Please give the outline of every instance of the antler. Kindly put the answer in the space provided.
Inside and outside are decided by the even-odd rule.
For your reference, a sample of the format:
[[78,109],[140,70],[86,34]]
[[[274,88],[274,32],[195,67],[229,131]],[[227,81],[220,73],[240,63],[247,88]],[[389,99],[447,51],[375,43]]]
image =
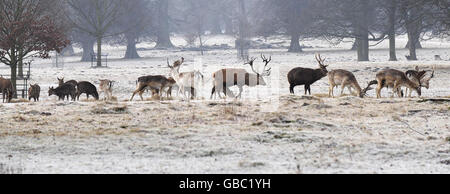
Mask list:
[[271,55],[268,60],[262,53],[261,56],[261,57],[263,61],[265,64],[263,71],[263,75],[268,76],[270,76],[271,72],[271,68],[270,68],[266,70],[266,69],[268,65],[272,60]]
[[320,66],[321,65],[325,67],[328,67],[328,65],[324,65],[324,63],[326,60],[326,58],[322,59],[321,55],[319,54],[321,53],[317,53],[315,56],[316,59]]
[[256,70],[255,72],[255,68],[254,70],[253,64],[256,59],[257,58],[250,58],[252,59],[244,64],[244,65],[247,64],[251,66],[253,72],[257,74],[259,74]]
[[170,65],[169,58],[167,58],[167,64],[169,68],[173,69],[173,66]]
[[432,74],[430,78],[430,79],[434,77],[435,69],[436,69],[436,65],[434,65],[432,69],[433,71],[432,70]]

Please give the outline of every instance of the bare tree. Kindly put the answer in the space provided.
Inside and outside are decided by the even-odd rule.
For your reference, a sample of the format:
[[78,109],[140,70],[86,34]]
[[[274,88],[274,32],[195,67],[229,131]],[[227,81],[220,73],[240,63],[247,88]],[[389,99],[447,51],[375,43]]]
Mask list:
[[102,42],[103,38],[114,35],[114,33],[110,31],[111,28],[121,15],[124,12],[120,12],[121,8],[125,2],[118,0],[68,0],[68,3],[72,9],[72,13],[68,14],[68,18],[71,22],[74,27],[96,38],[97,48],[97,65],[98,67],[102,66]]
[[18,63],[29,57],[49,58],[49,52],[54,51],[59,52],[71,42],[68,39],[63,26],[58,25],[58,22],[51,15],[48,11],[49,7],[57,6],[59,1],[55,0],[2,0],[0,3],[0,61],[10,67],[11,71],[11,81],[16,91],[17,71]]

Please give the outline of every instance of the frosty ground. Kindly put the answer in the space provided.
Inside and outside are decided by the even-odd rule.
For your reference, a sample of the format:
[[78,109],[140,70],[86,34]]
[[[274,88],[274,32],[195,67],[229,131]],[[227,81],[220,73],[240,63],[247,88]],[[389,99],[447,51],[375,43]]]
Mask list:
[[[0,168],[1,172],[32,173],[450,173],[450,104],[446,102],[431,102],[423,99],[450,99],[450,64],[448,50],[450,44],[445,40],[432,40],[422,43],[425,48],[418,51],[420,61],[410,62],[403,59],[408,50],[398,49],[399,62],[386,62],[388,51],[386,42],[371,49],[371,62],[356,62],[356,52],[348,50],[352,43],[330,46],[327,42],[314,40],[304,42],[305,46],[312,46],[303,53],[287,53],[284,47],[289,43],[281,37],[273,37],[266,40],[256,40],[280,46],[275,48],[250,50],[250,55],[257,57],[261,53],[272,56],[274,71],[267,87],[245,88],[242,100],[208,100],[211,89],[211,73],[223,67],[239,67],[251,70],[236,58],[236,50],[210,50],[203,57],[197,52],[183,49],[163,50],[151,50],[154,45],[145,43],[138,45],[141,60],[123,60],[124,47],[107,46],[105,50],[110,56],[109,68],[91,69],[89,63],[78,62],[81,56],[65,57],[63,68],[54,68],[51,60],[36,60],[32,69],[32,82],[41,85],[41,102],[24,102],[0,105]],[[389,98],[390,93],[385,90],[382,94],[385,98],[375,99],[374,91],[370,91],[367,98],[362,99],[351,96],[328,98],[328,85],[326,77],[312,86],[313,96],[303,96],[303,87],[296,88],[297,95],[289,95],[286,73],[294,67],[318,67],[313,55],[317,52],[328,58],[329,70],[341,68],[352,71],[362,86],[375,78],[376,72],[387,67],[403,70],[412,69],[417,65],[426,69],[437,66],[436,75],[429,90],[424,89],[422,98]],[[136,85],[137,76],[158,74],[169,75],[166,59],[176,60],[182,56],[187,59],[187,65],[181,71],[201,70],[206,78],[198,100],[184,101],[177,98],[160,102],[152,99],[128,101]],[[110,102],[100,101],[58,102],[55,96],[48,97],[47,88],[58,84],[56,77],[64,77],[68,80],[89,81],[98,84],[98,79],[111,79],[117,81],[113,94],[119,100]],[[226,44],[233,46],[231,37],[217,36],[208,38],[208,44]],[[174,43],[178,46],[184,46],[182,38],[174,37]],[[434,61],[434,55],[440,55],[445,61]],[[9,74],[5,65],[0,70],[0,74]],[[407,42],[402,37],[397,45],[403,45]]]

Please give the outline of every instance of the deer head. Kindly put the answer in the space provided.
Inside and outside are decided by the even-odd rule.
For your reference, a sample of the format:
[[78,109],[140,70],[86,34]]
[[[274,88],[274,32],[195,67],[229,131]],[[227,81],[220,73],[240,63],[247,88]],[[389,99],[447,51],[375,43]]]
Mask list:
[[425,77],[425,75],[422,76],[420,80],[420,82],[421,86],[426,88],[429,89],[430,83],[429,83],[432,78],[434,78],[434,75],[436,67],[435,64],[432,69],[432,71],[431,76],[427,77]]

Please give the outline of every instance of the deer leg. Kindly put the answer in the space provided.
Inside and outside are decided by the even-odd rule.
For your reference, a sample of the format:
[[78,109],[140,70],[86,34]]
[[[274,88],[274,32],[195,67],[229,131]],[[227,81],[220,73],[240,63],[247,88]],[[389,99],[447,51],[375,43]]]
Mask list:
[[311,95],[311,88],[309,84],[308,84],[307,88],[308,88],[309,95]]
[[231,98],[235,98],[235,96],[233,92],[227,87],[225,88],[226,90],[227,96],[228,94]]
[[243,88],[241,85],[239,88],[239,95],[235,98],[241,98],[242,96]]
[[290,85],[290,93],[293,94],[294,94],[294,89],[295,85]]
[[212,88],[211,95],[210,99],[212,99],[214,94],[215,94],[216,90],[216,87],[215,86]]
[[197,97],[195,93],[195,88],[193,87],[191,87],[191,99],[193,100]]
[[308,86],[306,83],[304,87],[305,92],[305,96],[306,94],[307,96]]
[[395,82],[394,84],[393,93],[392,97],[394,97],[394,93],[397,93],[398,96],[401,96],[401,92],[400,94],[399,89],[400,85],[399,87],[398,82]]
[[334,87],[336,87],[332,84],[330,84],[329,89],[329,97],[331,97],[329,98],[334,97],[334,93],[333,95],[334,91]]
[[344,81],[341,86],[341,92],[340,97],[342,97],[344,95],[345,83]]
[[381,92],[382,86],[380,81],[378,81],[378,85],[376,89],[377,98],[381,98]]

